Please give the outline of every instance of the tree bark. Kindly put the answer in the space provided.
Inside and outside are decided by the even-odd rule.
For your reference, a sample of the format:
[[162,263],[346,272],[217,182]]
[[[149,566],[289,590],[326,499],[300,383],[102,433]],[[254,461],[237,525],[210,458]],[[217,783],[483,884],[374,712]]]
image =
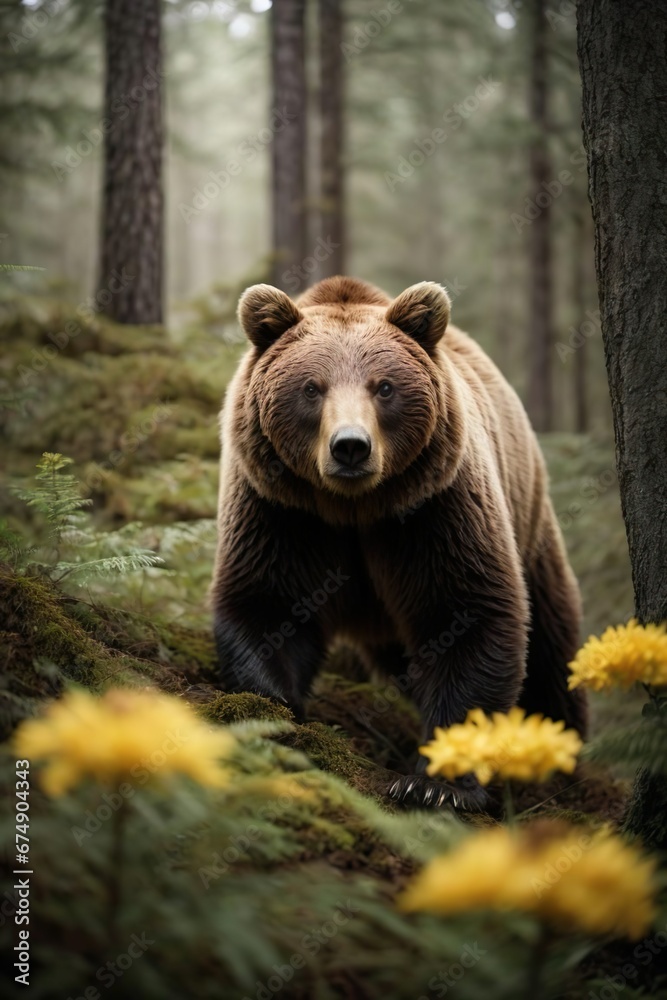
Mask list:
[[343,27],[342,0],[319,0],[319,43],[320,77],[319,97],[320,109],[320,193],[319,234],[321,242],[327,249],[327,254],[320,267],[320,277],[325,277],[344,273],[345,245],[344,219],[343,128],[343,74],[342,55]]
[[552,246],[551,231],[552,220],[551,201],[547,187],[553,176],[548,143],[549,123],[548,100],[548,69],[546,0],[533,0],[528,9],[528,15],[531,20],[531,57],[529,102],[530,120],[533,133],[529,154],[529,166],[531,182],[531,199],[540,209],[528,232],[529,244],[530,308],[529,313],[529,365],[528,410],[537,431],[550,431],[553,427],[553,388],[552,384],[553,332]]
[[162,170],[163,141],[161,39],[161,0],[106,0],[105,15],[106,75],[105,98],[105,167],[103,197],[101,262],[97,306],[121,324],[160,323],[163,317],[163,203]]
[[[578,53],[583,86],[583,123],[596,242],[595,256],[603,336],[614,423],[620,492],[632,567],[636,614],[643,623],[667,620],[667,328],[667,113],[667,0],[635,0],[630,17],[624,0],[580,0],[578,7]],[[639,773],[625,828],[640,834],[647,844],[667,850],[667,796],[664,792],[664,777],[644,771]]]
[[305,24],[306,0],[274,0],[271,10],[273,110],[282,116],[276,128],[272,144],[272,219],[273,241],[272,282],[278,287],[292,293],[301,291],[308,282],[308,274],[304,269],[307,248],[306,209],[306,134],[307,95],[305,65]]
[[[577,325],[581,326],[585,319],[586,294],[585,283],[587,262],[584,256],[584,248],[586,244],[586,221],[583,208],[575,210],[573,218],[574,237],[572,259],[573,268],[572,283],[572,297]],[[585,338],[576,346],[573,361],[573,379],[575,422],[575,430],[581,434],[586,433],[589,427],[588,387],[587,380],[588,358],[587,342]]]

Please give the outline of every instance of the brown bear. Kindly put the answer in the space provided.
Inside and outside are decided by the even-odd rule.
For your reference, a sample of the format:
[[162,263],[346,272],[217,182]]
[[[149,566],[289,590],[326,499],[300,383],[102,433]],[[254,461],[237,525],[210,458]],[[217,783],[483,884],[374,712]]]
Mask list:
[[[580,600],[549,494],[544,461],[521,401],[488,356],[465,334],[449,324],[450,302],[444,289],[431,281],[414,285],[394,299],[361,280],[335,276],[313,286],[296,301],[265,283],[248,288],[239,302],[239,321],[252,345],[229,386],[221,419],[222,449],[218,548],[212,594],[222,684],[229,690],[251,690],[282,701],[300,718],[304,699],[332,641],[338,637],[355,645],[368,665],[390,675],[413,698],[421,714],[425,740],[438,727],[462,721],[470,708],[504,711],[517,703],[585,732],[587,711],[581,693],[567,691],[567,665],[577,649]],[[415,774],[398,778],[388,791],[396,799],[419,806],[451,801],[469,808],[483,806],[486,797],[472,777],[451,785],[427,778],[420,758]]]

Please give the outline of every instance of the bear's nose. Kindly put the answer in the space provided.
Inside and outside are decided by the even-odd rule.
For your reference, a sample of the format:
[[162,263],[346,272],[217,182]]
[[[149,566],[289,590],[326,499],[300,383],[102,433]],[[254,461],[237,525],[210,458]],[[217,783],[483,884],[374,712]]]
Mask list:
[[333,457],[342,465],[352,468],[358,466],[368,458],[371,452],[371,438],[361,427],[342,427],[332,437],[330,443],[330,450]]

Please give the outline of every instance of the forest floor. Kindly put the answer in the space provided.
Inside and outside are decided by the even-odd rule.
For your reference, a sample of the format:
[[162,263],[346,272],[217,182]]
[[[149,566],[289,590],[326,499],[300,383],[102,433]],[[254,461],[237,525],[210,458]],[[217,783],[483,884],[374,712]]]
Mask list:
[[[159,329],[119,328],[101,319],[76,320],[75,335],[63,335],[73,316],[56,302],[26,299],[3,305],[0,327],[2,420],[6,451],[0,512],[9,530],[37,549],[29,567],[18,565],[15,542],[5,542],[0,584],[4,623],[0,641],[0,739],[6,739],[16,725],[73,681],[101,691],[111,684],[154,685],[185,698],[210,719],[230,725],[251,719],[279,723],[274,740],[304,756],[319,771],[335,776],[388,813],[395,812],[385,793],[391,778],[409,771],[419,740],[417,715],[410,703],[390,692],[381,680],[365,678],[352,650],[333,650],[308,702],[305,724],[295,724],[286,709],[256,695],[222,693],[216,685],[214,651],[206,596],[214,553],[218,449],[217,416],[224,389],[242,349],[199,327],[171,340]],[[552,492],[570,555],[582,586],[586,635],[628,618],[633,604],[611,442],[561,433],[542,441],[552,475]],[[46,542],[46,527],[9,487],[19,481],[28,488],[42,452],[58,452],[73,459],[72,469],[92,503],[89,516],[96,546],[107,552],[140,546],[161,555],[163,565],[113,577],[88,579],[83,585],[52,580],[58,559],[79,559],[76,549],[55,552]],[[516,804],[520,812],[618,823],[622,816],[630,775],[598,770],[584,763],[574,775],[524,789]],[[318,858],[338,870],[371,872],[389,885],[399,885],[416,865],[401,851],[354,832],[348,813],[331,836],[332,816]],[[593,699],[593,731],[637,715],[637,704],[632,698],[611,696]]]

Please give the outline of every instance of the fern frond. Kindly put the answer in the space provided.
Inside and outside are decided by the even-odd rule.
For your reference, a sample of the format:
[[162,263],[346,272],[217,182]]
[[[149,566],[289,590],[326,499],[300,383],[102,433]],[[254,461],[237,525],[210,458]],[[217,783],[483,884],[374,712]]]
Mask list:
[[78,480],[71,474],[62,472],[73,460],[58,453],[44,453],[37,466],[38,470],[35,484],[28,486],[17,485],[12,487],[12,491],[29,506],[34,508],[42,514],[51,526],[55,540],[59,542],[66,527],[76,524],[83,508],[92,505],[92,500],[81,498]]
[[5,264],[0,264],[0,271],[4,272],[15,271],[43,271],[47,268],[40,266]]
[[93,577],[102,577],[112,575],[123,575],[143,569],[153,568],[163,563],[162,558],[148,550],[136,550],[128,554],[109,556],[93,560],[78,562],[59,562],[56,567],[59,579],[66,577],[86,578]]

